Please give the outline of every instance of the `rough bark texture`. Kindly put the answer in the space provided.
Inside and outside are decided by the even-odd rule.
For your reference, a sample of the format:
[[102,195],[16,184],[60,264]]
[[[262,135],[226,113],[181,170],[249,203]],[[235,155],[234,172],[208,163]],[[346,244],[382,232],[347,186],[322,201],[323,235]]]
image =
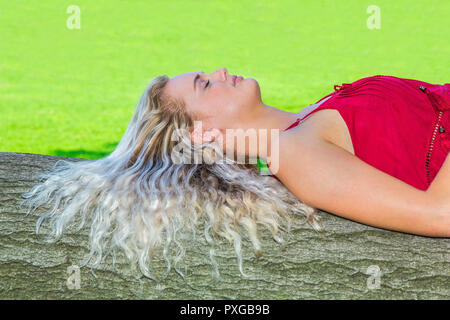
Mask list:
[[[450,239],[424,237],[388,231],[370,227],[341,218],[321,211],[323,231],[318,233],[305,224],[295,225],[288,242],[284,245],[276,244],[267,234],[263,234],[263,256],[257,259],[247,245],[245,251],[244,271],[251,276],[247,280],[240,276],[236,263],[233,247],[225,243],[218,259],[222,278],[216,280],[212,274],[208,256],[199,248],[193,247],[185,261],[188,268],[184,280],[173,270],[165,279],[158,281],[142,278],[131,270],[124,258],[118,261],[114,269],[110,263],[104,263],[95,271],[96,279],[88,266],[80,269],[80,288],[69,289],[67,278],[74,273],[68,271],[68,267],[78,264],[87,252],[87,232],[68,233],[59,241],[53,244],[45,244],[35,234],[36,213],[24,218],[24,211],[19,211],[18,204],[22,200],[21,194],[29,190],[37,181],[37,175],[51,167],[60,157],[18,153],[0,153],[0,298],[25,299],[195,299],[404,299],[450,299]],[[156,271],[164,275],[165,265],[162,259],[156,261]],[[74,161],[84,161],[76,158],[63,158]],[[376,272],[378,267],[381,273],[378,278]]]

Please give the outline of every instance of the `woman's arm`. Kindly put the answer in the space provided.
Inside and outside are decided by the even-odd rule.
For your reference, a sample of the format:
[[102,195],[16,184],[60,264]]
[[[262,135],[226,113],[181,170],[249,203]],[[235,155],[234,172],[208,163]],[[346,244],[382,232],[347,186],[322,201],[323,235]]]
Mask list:
[[426,192],[436,199],[436,203],[442,207],[444,212],[448,206],[448,202],[450,201],[450,154],[448,154],[442,166],[432,182]]
[[279,169],[275,174],[288,189],[302,201],[309,205],[352,220],[381,228],[422,235],[440,237],[450,237],[450,197],[445,205],[437,200],[434,193],[417,189],[385,173],[366,163],[342,148],[318,136],[305,135],[299,130],[294,129],[281,133],[279,141]]

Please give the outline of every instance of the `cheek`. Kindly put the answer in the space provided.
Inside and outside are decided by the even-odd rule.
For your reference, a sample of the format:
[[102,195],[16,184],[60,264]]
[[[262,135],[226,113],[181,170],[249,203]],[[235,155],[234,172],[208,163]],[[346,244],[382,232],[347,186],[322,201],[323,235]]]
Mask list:
[[215,116],[224,114],[229,113],[236,109],[239,102],[239,98],[236,93],[231,90],[227,90],[223,88],[218,88],[215,90],[211,90],[208,97],[205,101],[205,105],[206,105],[205,109],[208,109],[208,113],[215,115]]

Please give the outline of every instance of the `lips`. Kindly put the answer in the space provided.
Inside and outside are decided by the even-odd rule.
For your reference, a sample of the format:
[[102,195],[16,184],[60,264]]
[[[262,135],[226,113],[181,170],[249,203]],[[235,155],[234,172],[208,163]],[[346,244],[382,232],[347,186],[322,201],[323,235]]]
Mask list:
[[234,86],[238,85],[236,84],[243,80],[243,78],[244,77],[240,76],[233,75],[232,78],[232,79]]

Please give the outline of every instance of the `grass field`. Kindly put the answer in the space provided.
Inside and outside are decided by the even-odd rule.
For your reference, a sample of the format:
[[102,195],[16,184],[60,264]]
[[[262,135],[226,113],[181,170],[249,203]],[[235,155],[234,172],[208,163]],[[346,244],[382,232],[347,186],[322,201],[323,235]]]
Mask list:
[[[0,152],[23,152],[97,159],[109,154],[119,141],[127,126],[139,98],[147,83],[157,75],[166,74],[172,77],[180,73],[201,70],[211,72],[224,66],[232,73],[259,80],[264,103],[295,113],[333,90],[333,85],[376,74],[384,74],[418,79],[433,83],[450,83],[450,1],[371,0],[323,1],[186,1],[92,1],[82,0],[60,1],[0,1]],[[67,29],[67,7],[73,4],[80,6],[81,29]],[[369,5],[377,5],[381,11],[380,29],[368,29],[366,22],[370,15],[365,11]]]

